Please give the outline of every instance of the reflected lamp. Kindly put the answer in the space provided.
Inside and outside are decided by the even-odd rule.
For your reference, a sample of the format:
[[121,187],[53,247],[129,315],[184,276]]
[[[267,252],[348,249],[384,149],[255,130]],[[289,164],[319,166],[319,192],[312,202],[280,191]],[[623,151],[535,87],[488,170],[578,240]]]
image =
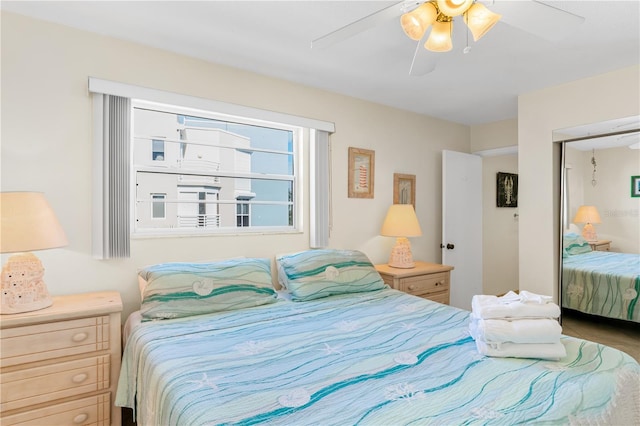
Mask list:
[[582,231],[582,235],[587,241],[592,242],[597,241],[597,235],[593,224],[597,224],[601,223],[601,219],[598,211],[595,206],[584,205],[580,206],[573,220],[574,223],[583,223],[585,224]]
[[396,243],[391,252],[388,265],[395,268],[411,268],[415,267],[411,250],[411,246],[408,237],[422,236],[421,229],[412,204],[393,204],[389,208],[382,226],[380,234],[384,236],[396,237]]
[[2,268],[1,282],[2,292],[1,297],[0,314],[12,314],[32,311],[49,307],[53,302],[44,281],[44,268],[41,262],[31,251],[55,248],[64,246],[68,244],[66,236],[54,212],[42,193],[36,192],[0,192],[0,253],[14,253]]

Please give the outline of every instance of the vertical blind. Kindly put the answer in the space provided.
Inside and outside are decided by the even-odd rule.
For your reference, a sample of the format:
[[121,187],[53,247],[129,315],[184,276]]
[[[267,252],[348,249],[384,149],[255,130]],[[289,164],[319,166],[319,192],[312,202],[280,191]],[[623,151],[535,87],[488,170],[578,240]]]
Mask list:
[[131,103],[130,99],[111,95],[94,94],[94,114],[101,118],[94,120],[96,127],[94,131],[95,147],[94,166],[98,175],[94,180],[95,184],[94,189],[94,218],[98,222],[94,224],[93,239],[93,245],[94,257],[102,259],[121,258],[130,257],[130,147]]
[[310,188],[310,248],[322,248],[327,247],[329,243],[330,221],[330,154],[329,133],[321,130],[315,130],[312,134],[310,156],[310,173],[311,177]]

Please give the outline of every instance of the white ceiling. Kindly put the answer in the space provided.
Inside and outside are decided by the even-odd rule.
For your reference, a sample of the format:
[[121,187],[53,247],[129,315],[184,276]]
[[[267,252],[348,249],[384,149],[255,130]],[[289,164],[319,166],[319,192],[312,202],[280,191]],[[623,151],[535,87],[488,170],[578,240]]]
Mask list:
[[[132,41],[358,98],[465,124],[478,124],[517,117],[517,95],[640,63],[640,1],[573,1],[544,1],[545,3],[585,18],[584,22],[561,41],[551,42],[507,24],[506,17],[478,42],[471,41],[471,52],[462,53],[468,39],[464,24],[458,17],[454,22],[454,49],[447,53],[423,52],[437,57],[436,71],[417,77],[408,76],[416,44],[404,35],[397,19],[387,20],[372,28],[323,49],[311,49],[311,41],[352,22],[398,2],[392,1],[80,1],[1,1],[1,9]],[[520,18],[531,23],[534,18],[521,12],[530,0],[521,0],[510,18]],[[506,0],[496,0],[489,8],[512,5]]]

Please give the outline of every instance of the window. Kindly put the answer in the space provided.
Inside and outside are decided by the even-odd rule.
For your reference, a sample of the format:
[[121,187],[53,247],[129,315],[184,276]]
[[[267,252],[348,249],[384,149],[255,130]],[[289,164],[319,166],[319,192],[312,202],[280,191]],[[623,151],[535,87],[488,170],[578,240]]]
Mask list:
[[[183,233],[260,232],[298,230],[297,220],[300,200],[293,196],[298,193],[298,161],[302,129],[293,126],[221,115],[209,112],[133,100],[133,129],[132,152],[135,194],[135,234],[179,234]],[[163,222],[149,219],[164,218]]]
[[152,205],[152,219],[165,219],[165,204],[166,194],[160,194],[154,193],[156,194],[151,194],[151,199],[153,200]]
[[250,226],[250,210],[249,212],[250,207],[249,203],[245,202],[239,202],[236,206],[236,227],[246,227]]
[[164,147],[164,140],[152,139],[152,160],[155,161],[164,161],[165,154]]

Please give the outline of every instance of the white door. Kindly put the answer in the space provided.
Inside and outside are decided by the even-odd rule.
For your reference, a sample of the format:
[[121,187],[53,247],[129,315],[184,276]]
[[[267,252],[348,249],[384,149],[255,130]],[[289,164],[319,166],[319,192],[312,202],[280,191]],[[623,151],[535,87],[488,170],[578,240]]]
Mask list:
[[452,151],[443,151],[443,204],[442,218],[443,222],[442,237],[442,263],[456,268],[451,272],[451,290],[450,305],[471,311],[471,299],[474,294],[482,294],[482,160],[481,156]]

